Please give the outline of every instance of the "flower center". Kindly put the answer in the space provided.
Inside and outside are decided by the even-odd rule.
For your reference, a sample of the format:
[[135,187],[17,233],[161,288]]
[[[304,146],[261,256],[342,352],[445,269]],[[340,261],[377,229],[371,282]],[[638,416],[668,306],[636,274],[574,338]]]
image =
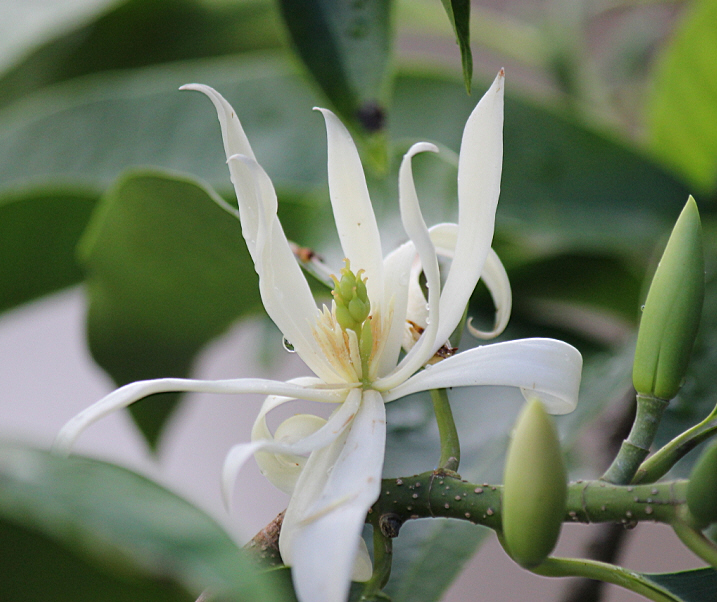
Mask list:
[[367,387],[375,377],[374,361],[378,354],[377,344],[381,342],[381,323],[377,308],[372,308],[368,296],[364,271],[352,272],[348,258],[338,277],[331,275],[335,285],[332,294],[334,300],[331,311],[325,307],[318,320],[314,333],[328,360],[344,381],[354,383],[360,382]]
[[366,286],[366,280],[363,276],[365,270],[361,269],[355,274],[351,271],[349,259],[345,259],[345,267],[341,269],[341,280],[332,275],[335,286],[332,292],[335,302],[335,308],[336,320],[343,331],[353,331],[357,338],[362,371],[362,380],[366,383],[368,378],[369,370],[369,362],[373,347],[373,339],[370,313],[371,307]]

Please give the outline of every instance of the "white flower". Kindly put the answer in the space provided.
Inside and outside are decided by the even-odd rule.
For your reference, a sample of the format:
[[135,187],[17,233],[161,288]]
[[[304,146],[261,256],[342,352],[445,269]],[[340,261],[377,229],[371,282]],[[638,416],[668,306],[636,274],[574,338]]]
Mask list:
[[[262,300],[269,316],[315,375],[284,383],[260,379],[205,381],[172,378],[132,383],[113,392],[71,420],[59,433],[56,447],[67,452],[78,435],[93,422],[150,394],[171,391],[195,391],[225,393],[260,393],[268,396],[254,426],[252,442],[235,446],[226,459],[223,487],[228,497],[237,469],[254,453],[266,477],[292,495],[281,530],[280,549],[284,561],[291,566],[295,588],[301,602],[341,602],[346,600],[351,577],[361,581],[370,578],[370,565],[361,534],[368,508],[379,496],[386,434],[384,404],[415,392],[439,388],[480,385],[519,386],[527,396],[540,398],[552,413],[567,413],[576,406],[582,360],[577,349],[552,339],[527,339],[478,347],[456,354],[422,370],[449,342],[481,274],[498,307],[496,330],[501,332],[510,311],[510,289],[504,269],[491,249],[502,164],[503,71],[471,114],[464,131],[458,169],[459,224],[440,224],[428,230],[421,214],[412,175],[411,158],[419,152],[438,152],[434,144],[417,143],[405,155],[399,173],[400,214],[409,241],[384,257],[360,159],[350,135],[334,114],[321,108],[327,127],[329,188],[335,220],[347,265],[343,272],[347,297],[359,295],[365,283],[363,301],[354,307],[339,293],[330,308],[318,309],[277,217],[277,199],[272,183],[257,161],[232,107],[212,88],[194,84],[183,87],[205,93],[217,109],[232,181],[236,189],[243,234],[258,273]],[[266,413],[293,398],[339,404],[328,421],[312,416],[295,416],[282,424],[273,438],[265,423]],[[453,257],[442,291],[437,254]],[[425,275],[428,300],[417,284],[420,272]],[[408,353],[398,361],[403,343]]]

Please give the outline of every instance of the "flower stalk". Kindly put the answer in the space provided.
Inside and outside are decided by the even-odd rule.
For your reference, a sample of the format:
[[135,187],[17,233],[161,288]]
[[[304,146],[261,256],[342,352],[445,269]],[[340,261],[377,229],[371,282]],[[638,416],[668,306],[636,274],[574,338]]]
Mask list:
[[460,460],[460,443],[450,403],[446,389],[434,389],[430,391],[439,432],[440,442],[440,456],[438,464],[438,470],[455,473],[458,471]]

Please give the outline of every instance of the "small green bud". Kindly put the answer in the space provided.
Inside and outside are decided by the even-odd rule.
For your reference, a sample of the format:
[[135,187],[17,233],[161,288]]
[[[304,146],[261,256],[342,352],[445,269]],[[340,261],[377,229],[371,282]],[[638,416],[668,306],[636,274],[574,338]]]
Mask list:
[[509,448],[505,466],[502,508],[502,524],[506,550],[516,562],[527,569],[541,564],[553,550],[557,542],[566,510],[567,498],[567,477],[557,432],[553,423],[539,400],[531,400],[525,407],[519,416]]
[[717,521],[717,441],[703,452],[691,472],[686,497],[687,505],[692,515],[701,526],[705,527]]
[[683,382],[701,316],[704,293],[704,261],[701,224],[698,209],[691,195],[675,225],[651,284],[644,307],[639,329],[633,369],[633,384],[638,393],[667,400],[672,399],[678,392]]
[[370,302],[368,297],[365,278],[362,278],[364,271],[360,269],[355,275],[350,268],[350,264],[347,258],[345,267],[341,271],[341,279],[332,276],[335,285],[332,293],[336,303],[336,318],[343,330],[353,330],[360,336],[361,326],[370,314]]

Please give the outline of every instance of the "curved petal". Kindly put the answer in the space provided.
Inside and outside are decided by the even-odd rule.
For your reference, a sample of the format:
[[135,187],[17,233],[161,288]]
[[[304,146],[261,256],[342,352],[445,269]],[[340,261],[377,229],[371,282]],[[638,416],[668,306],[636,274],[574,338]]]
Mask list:
[[496,337],[504,331],[509,321],[512,308],[512,297],[510,283],[507,273],[500,259],[493,249],[490,250],[482,271],[481,278],[490,292],[496,309],[494,326],[491,331],[482,331],[471,325],[472,318],[468,318],[467,328],[474,337],[482,339],[490,339]]
[[220,123],[226,157],[228,158],[233,155],[238,154],[245,155],[253,159],[255,158],[253,151],[246,136],[239,120],[230,104],[217,91],[210,87],[202,84],[185,84],[178,89],[183,90],[190,90],[202,92],[211,100],[216,109]]
[[[328,422],[323,418],[312,414],[297,414],[283,421],[277,428],[273,436],[269,429],[264,416],[256,422],[252,430],[251,437],[252,442],[259,441],[274,441],[286,444],[293,444],[315,433]],[[254,456],[262,474],[276,487],[289,495],[293,492],[297,480],[306,461],[304,456],[293,454],[274,453],[262,451],[257,451]],[[287,402],[291,399],[284,398]]]
[[305,277],[301,271],[276,214],[277,204],[275,191],[267,174],[255,160],[242,155],[235,155],[229,159],[240,209],[242,231],[255,264],[255,269],[259,277],[260,291],[263,304],[267,313],[309,367],[321,378],[328,382],[338,382],[341,380],[330,367],[313,336],[313,331],[319,312]]
[[537,397],[544,403],[548,412],[555,414],[569,413],[576,407],[581,376],[582,358],[578,350],[566,343],[554,339],[532,338],[505,342],[482,346],[467,350],[427,368],[407,381],[384,394],[384,400],[390,401],[418,392],[432,389],[465,386],[491,385],[520,387],[526,398]]
[[[393,308],[390,325],[379,362],[378,377],[384,376],[396,367],[401,347],[407,314],[411,269],[416,254],[415,245],[409,241],[391,252],[384,260],[384,275],[385,279],[384,294],[385,304]],[[425,309],[425,298],[423,306]]]
[[310,401],[341,402],[346,396],[346,388],[317,388],[300,386],[295,384],[265,379],[240,379],[209,381],[174,378],[161,379],[135,382],[119,388],[75,416],[62,427],[53,445],[53,451],[67,456],[78,436],[89,426],[106,416],[152,394],[168,392],[203,392],[229,394],[246,393],[254,393],[266,395],[281,395]]
[[358,544],[368,509],[379,496],[385,444],[385,409],[381,394],[371,390],[362,391],[352,390],[348,396],[361,395],[361,405],[349,429],[330,446],[312,454],[298,482],[285,516],[279,543],[282,557],[286,563],[292,566],[292,576],[299,599],[315,602],[344,602],[347,596],[358,550]]
[[504,74],[501,70],[490,88],[479,102],[467,121],[461,145],[458,174],[459,228],[453,261],[441,296],[440,315],[440,324],[434,345],[433,353],[444,344],[461,319],[469,298],[475,287],[490,249],[494,230],[495,213],[499,195],[502,164],[503,94]]
[[369,298],[372,303],[381,303],[383,295],[383,256],[379,231],[370,198],[363,169],[357,149],[348,131],[337,117],[330,110],[317,108],[323,115],[326,123],[328,147],[328,178],[331,202],[337,229],[344,254],[350,261],[354,272],[363,268],[367,276],[367,286]]
[[[509,320],[512,308],[512,297],[509,279],[504,267],[498,256],[493,249],[490,249],[485,262],[480,278],[489,290],[496,310],[494,326],[492,331],[480,331],[471,325],[471,318],[468,322],[468,330],[473,336],[483,339],[489,339],[499,335],[505,328]],[[437,255],[454,258],[459,225],[451,223],[441,223],[430,228],[431,239],[436,247]]]
[[440,276],[436,252],[421,212],[413,179],[411,161],[416,154],[427,151],[438,152],[437,146],[429,143],[417,143],[412,146],[404,156],[399,173],[399,194],[402,222],[407,233],[416,248],[426,279],[426,285],[428,289],[428,315],[426,319],[426,327],[418,342],[403,359],[394,371],[376,381],[374,385],[377,390],[389,389],[402,382],[419,369],[431,358],[436,351],[433,347],[436,334],[439,328]]
[[[259,440],[234,446],[226,456],[222,474],[222,494],[228,509],[231,505],[231,495],[238,472],[244,464],[250,457],[258,452],[268,452],[276,454],[286,454],[297,455],[315,452],[333,444],[350,424],[358,411],[361,399],[360,391],[352,390],[346,398],[345,402],[340,405],[325,424],[312,434],[294,443],[287,443],[276,441],[271,439]],[[289,400],[285,397],[275,397],[266,401],[258,418],[263,418],[267,412]]]

